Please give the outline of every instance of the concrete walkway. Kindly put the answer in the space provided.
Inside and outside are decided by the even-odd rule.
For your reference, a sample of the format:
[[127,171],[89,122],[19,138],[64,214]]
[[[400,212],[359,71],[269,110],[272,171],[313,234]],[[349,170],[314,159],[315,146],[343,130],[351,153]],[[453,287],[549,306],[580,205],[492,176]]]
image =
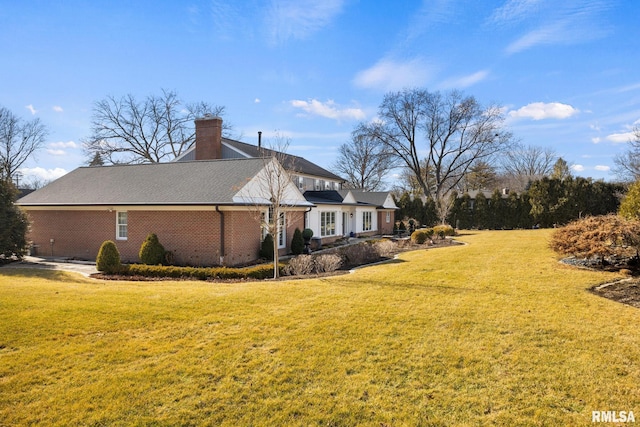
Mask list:
[[61,270],[79,273],[87,277],[98,272],[96,269],[95,263],[90,262],[53,258],[45,258],[29,256],[25,256],[22,261],[17,261],[0,267],[4,269],[19,268],[35,268],[46,269]]

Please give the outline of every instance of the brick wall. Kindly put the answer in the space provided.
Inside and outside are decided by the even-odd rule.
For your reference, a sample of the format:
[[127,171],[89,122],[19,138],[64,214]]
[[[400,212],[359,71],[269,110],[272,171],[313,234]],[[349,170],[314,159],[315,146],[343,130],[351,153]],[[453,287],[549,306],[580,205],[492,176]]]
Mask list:
[[[114,240],[124,262],[139,262],[138,255],[141,244],[149,233],[155,233],[165,248],[173,252],[176,264],[200,266],[221,265],[220,226],[220,213],[215,211],[128,211],[128,240],[116,240],[116,211],[106,211],[30,211],[31,229],[27,238],[38,246],[38,254],[42,256],[72,257],[80,259],[95,260],[100,246],[105,240]],[[260,245],[260,226],[253,212],[241,211],[224,211],[224,264],[232,266],[248,263],[257,259]],[[289,248],[295,227],[303,228],[303,215],[289,212],[287,220],[287,248]],[[54,239],[54,245],[50,245],[50,239]],[[283,249],[280,253],[284,254],[289,251]]]
[[[393,229],[395,218],[395,211],[378,211],[378,226],[380,234],[389,235],[393,234]],[[390,212],[390,221],[391,222],[387,223],[386,218],[387,212]]]

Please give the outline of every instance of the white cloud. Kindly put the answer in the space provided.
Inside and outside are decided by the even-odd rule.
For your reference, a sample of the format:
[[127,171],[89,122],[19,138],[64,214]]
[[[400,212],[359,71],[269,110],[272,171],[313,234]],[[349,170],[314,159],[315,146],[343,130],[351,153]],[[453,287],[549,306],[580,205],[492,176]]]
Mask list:
[[64,111],[62,107],[57,105],[52,107],[53,111],[60,113]]
[[311,99],[307,101],[299,100],[293,100],[289,102],[293,107],[298,108],[309,114],[337,120],[347,119],[348,120],[361,120],[365,118],[365,113],[360,108],[348,108],[340,109],[332,99],[324,103],[315,99]]
[[626,143],[635,138],[635,134],[632,130],[628,132],[611,134],[606,137],[607,140],[614,143]]
[[34,115],[38,112],[37,111],[33,106],[34,105],[30,104],[24,107],[26,108],[30,111],[32,115]]
[[576,172],[581,172],[585,170],[585,167],[582,165],[579,164],[575,164],[571,166],[571,170],[572,170]]
[[423,60],[419,58],[415,58],[405,62],[400,62],[389,59],[382,59],[371,67],[358,73],[353,80],[356,86],[364,88],[373,88],[380,89],[385,91],[398,90],[409,87],[425,85],[430,78],[432,73],[432,68]]
[[78,144],[73,141],[69,141],[65,142],[55,142],[48,144],[49,147],[54,148],[78,148]]
[[609,166],[603,165],[596,165],[594,170],[606,172],[610,171],[611,168]]
[[555,23],[544,27],[533,30],[521,37],[507,46],[506,51],[507,53],[512,54],[523,51],[540,44],[551,44],[555,42],[559,42],[562,38],[564,28],[562,23]]
[[454,88],[458,89],[465,88],[469,87],[487,78],[489,74],[489,70],[482,70],[475,73],[465,76],[449,79],[442,83],[441,86],[447,88]]
[[255,98],[254,101],[254,103],[258,104],[259,103],[262,101],[258,98]]
[[600,137],[595,137],[591,139],[592,143],[597,144],[598,144],[603,141],[602,140]]
[[21,168],[20,171],[25,177],[29,177],[29,176],[38,178],[42,180],[48,181],[55,180],[69,172],[64,169],[60,168],[50,169],[45,169],[41,167],[37,167],[33,168]]
[[487,27],[514,27],[525,31],[518,38],[507,46],[506,52],[512,54],[520,52],[539,45],[570,45],[583,43],[605,37],[612,27],[603,17],[608,10],[612,8],[613,4],[610,0],[568,0],[561,2],[546,0],[509,0],[501,7],[496,9],[486,23]]
[[67,153],[63,150],[59,149],[46,149],[47,153],[54,156],[62,156],[66,154]]
[[270,33],[270,40],[272,44],[278,44],[286,41],[289,39],[304,39],[330,24],[336,16],[340,14],[343,8],[344,0],[271,0],[265,18],[265,24]]
[[509,112],[509,116],[516,118],[530,118],[534,120],[553,119],[565,119],[577,114],[580,111],[569,105],[555,102],[551,103],[535,102],[522,107],[517,110],[513,110]]
[[489,25],[499,25],[509,23],[517,23],[527,18],[531,14],[535,12],[541,0],[508,0],[504,5],[496,9],[489,19]]

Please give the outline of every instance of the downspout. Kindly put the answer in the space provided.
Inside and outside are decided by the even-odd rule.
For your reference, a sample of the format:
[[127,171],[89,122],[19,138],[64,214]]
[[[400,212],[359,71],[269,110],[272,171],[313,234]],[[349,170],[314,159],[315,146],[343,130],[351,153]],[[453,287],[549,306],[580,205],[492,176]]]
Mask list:
[[220,210],[218,205],[216,205],[216,212],[218,212],[220,216],[220,265],[224,265],[225,249],[225,221],[224,212]]
[[304,229],[309,228],[307,222],[308,213],[311,212],[312,208],[311,207],[306,210],[303,216],[303,227]]

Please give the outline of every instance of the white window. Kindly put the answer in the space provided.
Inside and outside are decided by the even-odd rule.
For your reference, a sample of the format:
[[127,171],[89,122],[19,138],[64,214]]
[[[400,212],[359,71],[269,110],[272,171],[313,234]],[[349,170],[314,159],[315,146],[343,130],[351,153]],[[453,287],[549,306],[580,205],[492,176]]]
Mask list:
[[363,231],[371,231],[372,229],[372,212],[368,211],[369,212],[363,212]]
[[321,189],[320,184],[320,180],[318,179],[315,180],[315,185],[314,187],[316,191],[319,191]]
[[[278,228],[278,247],[282,248],[286,247],[286,228],[285,213],[281,212],[279,215]],[[263,241],[268,233],[268,228],[267,224],[270,224],[270,221],[273,215],[273,209],[271,206],[268,211],[261,214],[262,229],[261,231]]]
[[297,185],[299,190],[303,190],[305,189],[304,178],[301,176],[300,175],[297,179],[298,181]]
[[332,188],[332,182],[328,181],[326,181],[325,184],[325,190],[331,190]]
[[330,211],[332,212],[320,212],[320,233],[321,237],[330,236],[335,235],[336,231],[336,212]]
[[122,212],[117,212],[116,238],[118,240],[127,240],[128,236],[128,216],[126,211]]
[[386,223],[390,223],[391,218],[390,213],[388,210],[386,213]]

